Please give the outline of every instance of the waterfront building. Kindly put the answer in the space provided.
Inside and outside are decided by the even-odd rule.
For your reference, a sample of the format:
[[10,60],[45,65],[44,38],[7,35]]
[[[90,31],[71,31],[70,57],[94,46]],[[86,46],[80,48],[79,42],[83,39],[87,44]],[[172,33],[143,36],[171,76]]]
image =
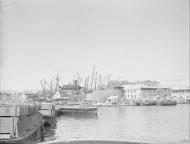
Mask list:
[[186,100],[190,100],[190,93],[189,80],[185,80],[181,79],[183,80],[172,80],[164,81],[160,82],[160,86],[167,87],[169,87],[171,90],[171,94],[172,98],[176,99],[177,100],[182,100],[180,99]]
[[124,97],[126,97],[124,98],[128,100],[135,99],[141,99],[142,98],[141,93],[141,88],[144,86],[141,84],[138,84],[134,85],[123,85],[125,92]]
[[157,98],[171,98],[172,97],[171,93],[171,89],[169,88],[162,87],[158,87],[157,86],[156,91]]
[[186,88],[178,88],[176,89],[172,89],[172,94],[171,92],[172,97],[179,99],[181,99],[190,100],[190,89]]
[[169,88],[155,87],[148,87],[142,84],[134,84],[136,85],[132,84],[134,85],[123,85],[125,92],[125,99],[130,100],[148,99],[162,98],[166,98],[171,97],[171,90]]

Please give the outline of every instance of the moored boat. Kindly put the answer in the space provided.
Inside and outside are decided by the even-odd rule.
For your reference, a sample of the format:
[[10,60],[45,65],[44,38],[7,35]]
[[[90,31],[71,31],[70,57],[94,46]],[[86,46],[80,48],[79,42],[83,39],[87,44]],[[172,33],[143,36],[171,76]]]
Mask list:
[[79,106],[75,105],[77,106],[64,106],[60,107],[60,111],[63,115],[66,114],[84,114],[89,115],[87,114],[93,115],[97,115],[98,109],[98,107],[84,106]]
[[139,101],[135,100],[131,100],[127,102],[127,105],[130,106],[139,106],[140,105]]
[[112,107],[117,105],[115,104],[113,104],[109,102],[105,102],[100,105],[103,107]]
[[158,100],[157,103],[157,105],[162,106],[168,106],[177,105],[177,102],[173,100]]
[[142,106],[151,106],[156,105],[156,101],[150,100],[143,100],[139,102],[139,105]]

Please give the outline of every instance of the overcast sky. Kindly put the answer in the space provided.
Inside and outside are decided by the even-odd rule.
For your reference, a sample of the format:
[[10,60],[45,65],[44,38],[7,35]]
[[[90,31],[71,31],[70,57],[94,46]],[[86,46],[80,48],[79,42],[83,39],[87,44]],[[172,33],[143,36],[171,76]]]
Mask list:
[[98,72],[104,75],[112,74],[113,79],[119,78],[131,81],[144,80],[162,80],[189,79],[189,0],[7,0],[6,4],[1,1],[1,45],[0,50],[1,54],[0,73],[1,79],[0,87],[3,89],[36,89],[40,88],[40,84],[39,80],[43,78],[50,79],[59,72],[63,77],[64,82],[72,81],[77,72],[82,76],[86,76],[91,74],[93,65],[95,65]]

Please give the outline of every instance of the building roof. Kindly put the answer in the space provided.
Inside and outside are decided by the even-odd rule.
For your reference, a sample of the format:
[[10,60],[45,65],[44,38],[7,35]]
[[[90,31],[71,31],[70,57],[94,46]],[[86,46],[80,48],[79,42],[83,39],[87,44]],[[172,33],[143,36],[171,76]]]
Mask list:
[[168,87],[172,89],[173,90],[177,90],[190,89],[189,80],[168,80],[166,81],[161,81],[159,86]]
[[122,85],[122,88],[123,86],[125,90],[132,90],[141,89],[143,87],[148,87],[143,84],[131,84],[129,85]]
[[153,87],[155,88],[151,87],[142,87],[141,90],[156,90],[158,88]]
[[143,84],[131,84],[129,85],[123,85],[122,88],[123,86],[125,90],[139,90],[137,89],[141,90],[139,89],[146,90],[150,90],[163,89],[169,89],[169,87],[159,86],[147,86]]

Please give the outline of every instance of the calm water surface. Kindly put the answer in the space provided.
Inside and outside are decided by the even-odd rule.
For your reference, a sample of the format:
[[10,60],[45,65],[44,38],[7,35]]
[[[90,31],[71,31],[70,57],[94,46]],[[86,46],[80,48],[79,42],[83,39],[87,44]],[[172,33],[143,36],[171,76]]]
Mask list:
[[162,143],[176,143],[180,139],[188,139],[189,135],[189,120],[190,104],[181,104],[176,106],[131,106],[109,107],[100,107],[97,116],[62,116],[57,118],[57,123],[55,127],[47,128],[45,130],[45,141],[50,142],[54,142],[76,140],[109,140],[132,141],[139,142]]

